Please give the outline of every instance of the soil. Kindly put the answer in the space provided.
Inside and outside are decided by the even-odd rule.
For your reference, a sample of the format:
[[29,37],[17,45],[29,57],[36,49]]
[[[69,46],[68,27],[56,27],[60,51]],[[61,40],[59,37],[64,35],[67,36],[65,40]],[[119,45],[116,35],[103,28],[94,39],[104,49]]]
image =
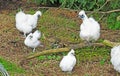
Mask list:
[[[0,42],[0,56],[4,57],[7,60],[13,62],[22,67],[25,69],[26,69],[27,73],[26,74],[14,75],[17,76],[53,76],[85,76],[83,75],[88,76],[88,75],[97,76],[114,76],[118,75],[116,71],[114,70],[112,65],[106,62],[105,65],[101,66],[100,66],[99,62],[84,62],[79,65],[76,65],[72,74],[62,72],[59,67],[59,65],[58,67],[59,61],[52,60],[44,61],[40,61],[35,58],[30,60],[31,61],[26,61],[22,62],[23,59],[32,52],[32,49],[29,48],[25,46],[23,42],[24,42],[24,38],[23,38],[21,33],[15,28],[15,15],[17,11],[17,10],[20,6],[26,10],[27,10],[31,9],[27,7],[36,7],[37,9],[37,5],[33,4],[28,4],[23,1],[19,1],[7,2],[7,5],[5,5],[6,1],[3,0],[1,5],[0,6]],[[104,25],[101,24],[101,39],[106,39],[111,41],[120,42],[120,30],[111,30],[107,29]],[[76,17],[78,13],[79,12],[67,10],[62,9],[58,9],[52,8],[54,9],[49,9],[49,12],[54,14],[54,16],[60,15],[66,17],[66,18],[70,18],[74,20],[78,23],[78,27],[81,23],[81,20]],[[39,47],[38,49],[37,47],[37,52],[40,51],[44,50],[46,48],[43,48]],[[29,62],[33,63],[30,66]],[[43,65],[46,64],[48,65]],[[12,12],[12,16],[11,14]]]

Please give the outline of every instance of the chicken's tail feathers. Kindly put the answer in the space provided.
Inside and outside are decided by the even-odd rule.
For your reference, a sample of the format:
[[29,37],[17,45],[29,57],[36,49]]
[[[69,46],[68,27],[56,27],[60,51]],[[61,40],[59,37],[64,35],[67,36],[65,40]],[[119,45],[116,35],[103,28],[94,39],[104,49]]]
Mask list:
[[2,75],[3,76],[9,76],[8,72],[7,71],[1,63],[0,65],[0,72]]

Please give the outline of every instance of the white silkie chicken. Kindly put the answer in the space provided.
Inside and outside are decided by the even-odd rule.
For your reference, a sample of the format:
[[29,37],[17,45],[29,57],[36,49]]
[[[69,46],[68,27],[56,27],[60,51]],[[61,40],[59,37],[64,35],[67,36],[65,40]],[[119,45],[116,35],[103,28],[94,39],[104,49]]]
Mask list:
[[111,49],[111,62],[114,67],[115,70],[119,72],[120,72],[120,45],[118,46],[116,46]]
[[37,11],[34,15],[26,14],[22,11],[21,11],[17,13],[15,18],[16,20],[16,28],[21,32],[23,32],[25,37],[26,37],[26,34],[31,32],[32,30],[32,29],[36,28],[37,24],[37,19],[38,21],[39,16],[41,16],[41,12],[39,11]]
[[67,72],[71,72],[74,67],[76,63],[76,59],[74,55],[75,55],[75,53],[73,49],[71,49],[71,51],[65,56],[64,56],[59,65],[59,67],[60,67],[62,71]]
[[26,38],[24,41],[25,45],[29,47],[33,48],[33,52],[35,52],[35,48],[39,46],[41,46],[41,42],[39,40],[40,36],[41,38],[41,34],[38,30],[33,33],[30,33]]
[[82,20],[83,22],[80,27],[80,35],[81,39],[87,41],[88,44],[93,41],[95,41],[99,39],[100,35],[100,24],[92,18],[88,18],[87,15],[86,15],[84,10],[83,10],[79,12],[79,16]]

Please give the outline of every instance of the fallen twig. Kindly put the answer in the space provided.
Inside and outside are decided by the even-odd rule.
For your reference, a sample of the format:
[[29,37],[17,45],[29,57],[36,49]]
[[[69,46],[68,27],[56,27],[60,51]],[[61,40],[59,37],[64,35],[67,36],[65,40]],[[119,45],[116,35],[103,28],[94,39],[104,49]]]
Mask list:
[[71,49],[69,48],[58,48],[56,49],[44,50],[42,52],[38,52],[33,54],[26,57],[26,59],[31,59],[37,57],[41,55],[51,54],[52,53],[56,53],[68,51]]
[[120,9],[114,9],[116,10],[112,10],[105,12],[100,12],[103,13],[107,13],[105,14],[116,12],[120,12]]
[[105,12],[98,20],[98,23],[102,18],[103,20],[104,15],[105,17]]
[[107,46],[112,47],[120,45],[120,43],[112,42],[108,40],[104,40],[103,43],[103,44]]
[[[32,59],[41,55],[52,54],[53,53],[66,52],[70,50],[71,49],[75,49],[87,47],[89,45],[87,45],[83,43],[79,43],[81,44],[70,45],[70,47],[60,48],[47,50],[43,50],[42,52],[38,52],[33,54],[26,57],[27,61],[29,59]],[[104,46],[103,44],[99,43],[94,43],[90,46],[101,46],[99,47]]]
[[[83,43],[81,43],[79,44],[70,45],[69,47],[61,48],[54,49],[46,50],[41,51],[43,52],[38,52],[33,54],[26,57],[27,60],[32,59],[41,55],[52,54],[53,53],[66,52],[70,50],[71,49],[78,49],[83,48],[89,46]],[[97,46],[101,47],[106,46],[113,47],[119,45],[120,45],[120,43],[112,42],[109,41],[109,40],[105,40],[101,43],[94,43],[90,46],[99,47]]]

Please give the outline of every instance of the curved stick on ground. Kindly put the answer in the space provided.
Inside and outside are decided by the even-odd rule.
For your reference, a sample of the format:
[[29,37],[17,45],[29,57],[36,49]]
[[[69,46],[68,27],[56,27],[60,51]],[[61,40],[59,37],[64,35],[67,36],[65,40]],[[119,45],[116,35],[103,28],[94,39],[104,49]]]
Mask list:
[[[70,51],[70,49],[75,49],[87,47],[89,45],[83,44],[85,43],[81,43],[79,44],[71,45],[68,47],[62,48],[52,49],[48,50],[44,50],[41,52],[33,53],[33,54],[26,57],[27,60],[32,59],[39,56],[49,54],[55,53],[64,52]],[[99,47],[105,46],[101,43],[94,43],[90,46],[98,46],[96,47],[100,46]]]
[[37,57],[41,55],[44,55],[54,53],[65,52],[70,50],[70,48],[60,48],[56,49],[44,50],[42,52],[38,52],[28,56],[28,57],[25,58],[27,59],[31,59]]
[[[34,53],[31,55],[27,56],[25,60],[33,59],[33,58],[43,55],[52,54],[53,53],[66,52],[70,50],[71,49],[78,49],[82,48],[87,47],[87,45],[83,43],[79,43],[81,44],[74,44],[73,46],[73,44],[68,47],[62,48],[52,49],[48,50],[44,50],[41,52]],[[108,40],[104,40],[103,42],[99,43],[94,43],[90,46],[98,47],[102,47],[106,46],[113,47],[119,45],[120,45],[120,43],[112,42],[111,42]]]
[[112,42],[108,40],[104,40],[103,43],[103,44],[107,46],[112,47],[120,45],[120,43]]

